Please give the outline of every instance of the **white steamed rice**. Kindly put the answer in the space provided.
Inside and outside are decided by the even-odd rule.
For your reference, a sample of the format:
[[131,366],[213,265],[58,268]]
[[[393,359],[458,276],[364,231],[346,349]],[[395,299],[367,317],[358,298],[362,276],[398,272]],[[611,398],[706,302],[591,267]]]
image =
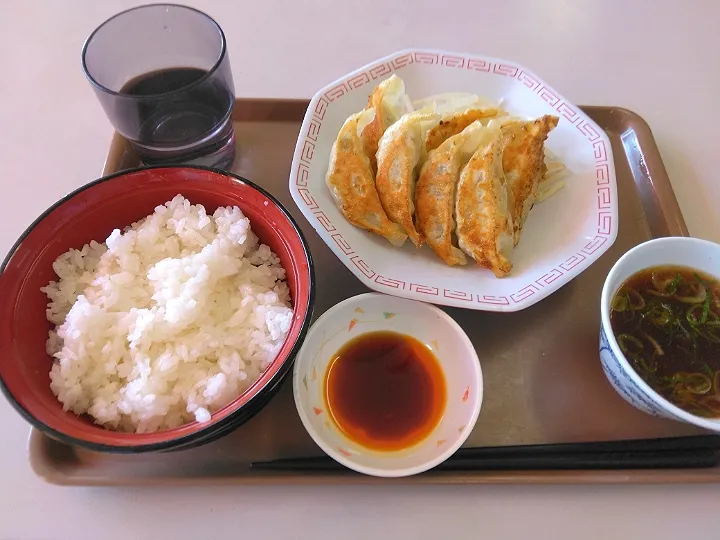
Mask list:
[[266,246],[259,243],[247,219],[237,207],[220,208],[210,217],[202,205],[193,205],[180,195],[123,232],[114,229],[104,245],[94,241],[78,250],[72,249],[59,257],[52,266],[60,280],[41,289],[49,298],[47,319],[58,326],[49,335],[48,352],[56,359],[50,372],[51,388],[66,410],[93,416],[97,423],[112,429],[142,433],[176,427],[191,421],[208,422],[212,413],[235,399],[255,382],[276,356],[286,338],[293,316],[285,273],[277,256]]

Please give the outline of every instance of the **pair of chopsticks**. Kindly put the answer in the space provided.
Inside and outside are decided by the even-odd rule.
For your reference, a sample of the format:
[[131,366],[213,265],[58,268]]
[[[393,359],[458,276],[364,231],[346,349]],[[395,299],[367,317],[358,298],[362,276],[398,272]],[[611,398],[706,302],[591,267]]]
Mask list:
[[[613,441],[468,448],[463,448],[434,469],[446,471],[491,471],[534,470],[567,470],[691,468],[708,468],[717,465],[720,448],[720,435],[709,435],[668,438]],[[348,469],[328,456],[295,458],[251,463],[252,469],[282,471],[340,471]]]

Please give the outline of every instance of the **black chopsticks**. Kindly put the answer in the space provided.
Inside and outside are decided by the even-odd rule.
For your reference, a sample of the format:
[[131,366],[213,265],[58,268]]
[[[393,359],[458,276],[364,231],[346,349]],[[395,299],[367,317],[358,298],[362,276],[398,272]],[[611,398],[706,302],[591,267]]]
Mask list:
[[[720,447],[720,435],[707,435],[669,438],[573,443],[467,448],[461,449],[443,463],[437,466],[435,470],[456,471],[470,471],[553,470],[651,469],[670,468],[705,468],[717,466]],[[328,456],[295,458],[252,463],[252,468],[260,470],[287,471],[341,471],[347,469]]]

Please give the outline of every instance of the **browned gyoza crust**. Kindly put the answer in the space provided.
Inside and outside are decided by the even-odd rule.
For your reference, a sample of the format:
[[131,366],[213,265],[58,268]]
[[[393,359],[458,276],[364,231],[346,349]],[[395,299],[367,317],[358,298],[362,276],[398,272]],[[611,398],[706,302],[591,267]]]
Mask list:
[[365,153],[370,160],[371,168],[374,175],[377,171],[377,165],[376,156],[380,139],[389,126],[393,124],[405,112],[405,109],[394,111],[385,106],[385,100],[389,93],[400,88],[404,93],[404,84],[395,75],[379,84],[373,91],[368,98],[368,102],[365,110],[375,110],[375,115],[373,119],[362,131],[361,136]]
[[421,172],[416,188],[416,222],[427,243],[440,258],[449,266],[466,264],[466,259],[464,253],[452,245],[452,236],[454,228],[454,211],[455,187],[458,176],[458,167],[454,165],[455,160],[453,149],[459,142],[450,140],[448,152],[431,152]]
[[416,229],[414,221],[415,208],[414,194],[418,171],[418,165],[423,154],[424,133],[428,126],[438,121],[440,117],[427,110],[422,110],[405,115],[386,130],[381,139],[378,147],[376,187],[382,204],[390,220],[401,226],[415,245],[420,247],[424,240],[423,235]]
[[514,244],[517,245],[523,227],[528,214],[534,203],[537,196],[538,186],[545,173],[545,160],[544,143],[548,135],[558,124],[558,117],[547,115],[535,120],[526,122],[520,121],[508,123],[502,126],[503,144],[502,161],[506,179],[510,193],[510,207],[514,229]]
[[435,149],[450,137],[458,134],[475,121],[487,119],[495,117],[499,114],[500,110],[492,106],[487,108],[481,108],[471,109],[451,115],[447,118],[443,118],[438,125],[428,131],[425,138],[425,145],[427,153]]
[[364,152],[369,159],[373,173],[377,170],[376,155],[380,138],[388,126],[388,120],[382,106],[382,99],[384,92],[380,85],[373,90],[369,97],[367,108],[375,110],[375,118],[364,129],[362,133],[362,137]]
[[508,205],[508,195],[502,167],[502,148],[503,142],[500,129],[486,129],[484,140],[461,173],[457,188],[456,199],[456,208],[457,234],[459,246],[481,266],[491,269],[497,277],[502,277],[512,271],[512,264],[509,259],[513,244],[512,239],[513,227]]
[[347,120],[341,129],[332,149],[326,182],[338,207],[348,221],[357,226],[383,236],[395,245],[401,245],[407,237],[400,227],[389,220],[381,204],[376,188],[370,161],[364,151],[362,142],[357,133],[358,125],[362,113],[358,113]]
[[481,139],[483,126],[478,122],[470,125],[462,132],[447,139],[437,148],[429,153],[426,161],[422,168],[416,188],[416,222],[419,229],[424,235],[427,243],[444,262],[451,266],[466,263],[465,253],[453,244],[453,235],[455,231],[455,205],[456,187],[461,170],[472,155]]

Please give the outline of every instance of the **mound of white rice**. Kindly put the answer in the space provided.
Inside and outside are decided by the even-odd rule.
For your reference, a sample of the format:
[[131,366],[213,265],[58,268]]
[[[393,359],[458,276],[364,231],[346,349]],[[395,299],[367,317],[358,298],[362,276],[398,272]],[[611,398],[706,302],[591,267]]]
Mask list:
[[94,241],[78,250],[72,249],[58,258],[52,266],[59,279],[41,290],[50,298],[46,318],[57,326],[48,339],[48,352],[56,359],[50,373],[51,388],[67,411],[90,414],[96,422],[108,428],[141,433],[176,427],[191,421],[208,422],[211,413],[235,399],[253,383],[270,364],[286,339],[293,317],[285,274],[277,256],[252,233],[249,221],[237,207],[220,208],[210,217],[202,205],[194,205],[180,195],[122,232],[116,228],[103,245]]

